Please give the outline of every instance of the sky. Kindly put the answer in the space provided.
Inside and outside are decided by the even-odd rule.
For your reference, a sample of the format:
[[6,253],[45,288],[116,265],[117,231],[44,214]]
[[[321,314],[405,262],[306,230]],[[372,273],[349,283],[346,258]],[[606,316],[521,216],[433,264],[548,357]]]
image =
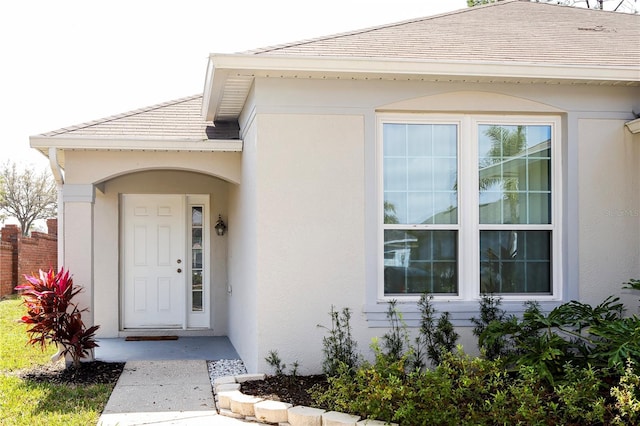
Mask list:
[[0,116],[2,120],[0,139],[0,165],[11,159],[26,167],[47,168],[47,159],[29,147],[29,136],[121,113],[202,92],[209,53],[231,53],[379,25],[466,8],[466,0],[235,0],[231,1],[211,0],[22,0],[2,2],[0,6]]

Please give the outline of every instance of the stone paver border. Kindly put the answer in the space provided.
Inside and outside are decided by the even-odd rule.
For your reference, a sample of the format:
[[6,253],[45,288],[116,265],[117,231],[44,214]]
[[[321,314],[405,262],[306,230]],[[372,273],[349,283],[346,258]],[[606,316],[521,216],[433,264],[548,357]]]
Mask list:
[[240,391],[240,384],[247,381],[256,380],[265,380],[266,374],[242,374],[244,375],[219,377],[213,381],[213,388],[216,406],[219,414],[238,419],[260,424],[284,426],[378,426],[387,425],[398,426],[397,424],[365,419],[363,420],[358,416],[332,411],[327,411],[311,407],[297,406],[277,401],[267,400],[244,394]]

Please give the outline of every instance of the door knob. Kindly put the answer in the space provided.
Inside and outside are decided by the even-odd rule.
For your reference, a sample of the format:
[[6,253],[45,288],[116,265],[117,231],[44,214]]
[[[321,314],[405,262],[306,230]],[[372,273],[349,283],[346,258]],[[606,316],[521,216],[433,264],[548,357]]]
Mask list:
[[181,267],[180,269],[179,267],[177,270],[178,273],[181,273],[182,271]]

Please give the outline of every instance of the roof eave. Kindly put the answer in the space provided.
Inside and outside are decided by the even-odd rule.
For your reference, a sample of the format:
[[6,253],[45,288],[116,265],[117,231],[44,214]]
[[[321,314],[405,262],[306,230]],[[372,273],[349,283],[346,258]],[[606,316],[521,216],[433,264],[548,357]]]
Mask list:
[[[564,65],[533,63],[489,62],[373,58],[359,57],[333,57],[238,54],[211,54],[209,60],[203,102],[203,114],[207,120],[226,120],[237,118],[254,78],[258,76],[271,76],[297,78],[325,78],[390,79],[395,78],[445,80],[452,78],[457,80],[472,79],[532,80],[539,81],[574,82],[637,85],[640,81],[640,69],[633,67],[594,66],[584,65]],[[232,99],[235,105],[240,105],[233,114],[226,112],[221,115],[225,99]],[[227,82],[234,78],[234,84],[229,88]],[[246,83],[238,86],[238,79],[244,79]]]
[[202,140],[163,138],[135,138],[127,137],[123,138],[109,137],[78,137],[68,136],[30,136],[30,146],[48,155],[49,148],[55,148],[61,150],[80,150],[141,151],[206,152],[242,152],[243,141],[238,139],[206,139]]

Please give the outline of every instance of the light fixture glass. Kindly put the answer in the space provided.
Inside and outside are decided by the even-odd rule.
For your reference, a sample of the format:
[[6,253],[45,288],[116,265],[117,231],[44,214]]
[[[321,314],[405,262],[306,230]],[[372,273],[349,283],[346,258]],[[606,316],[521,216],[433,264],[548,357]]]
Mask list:
[[222,219],[220,214],[218,220],[216,223],[214,227],[218,236],[222,236],[226,233],[227,227],[224,221]]

